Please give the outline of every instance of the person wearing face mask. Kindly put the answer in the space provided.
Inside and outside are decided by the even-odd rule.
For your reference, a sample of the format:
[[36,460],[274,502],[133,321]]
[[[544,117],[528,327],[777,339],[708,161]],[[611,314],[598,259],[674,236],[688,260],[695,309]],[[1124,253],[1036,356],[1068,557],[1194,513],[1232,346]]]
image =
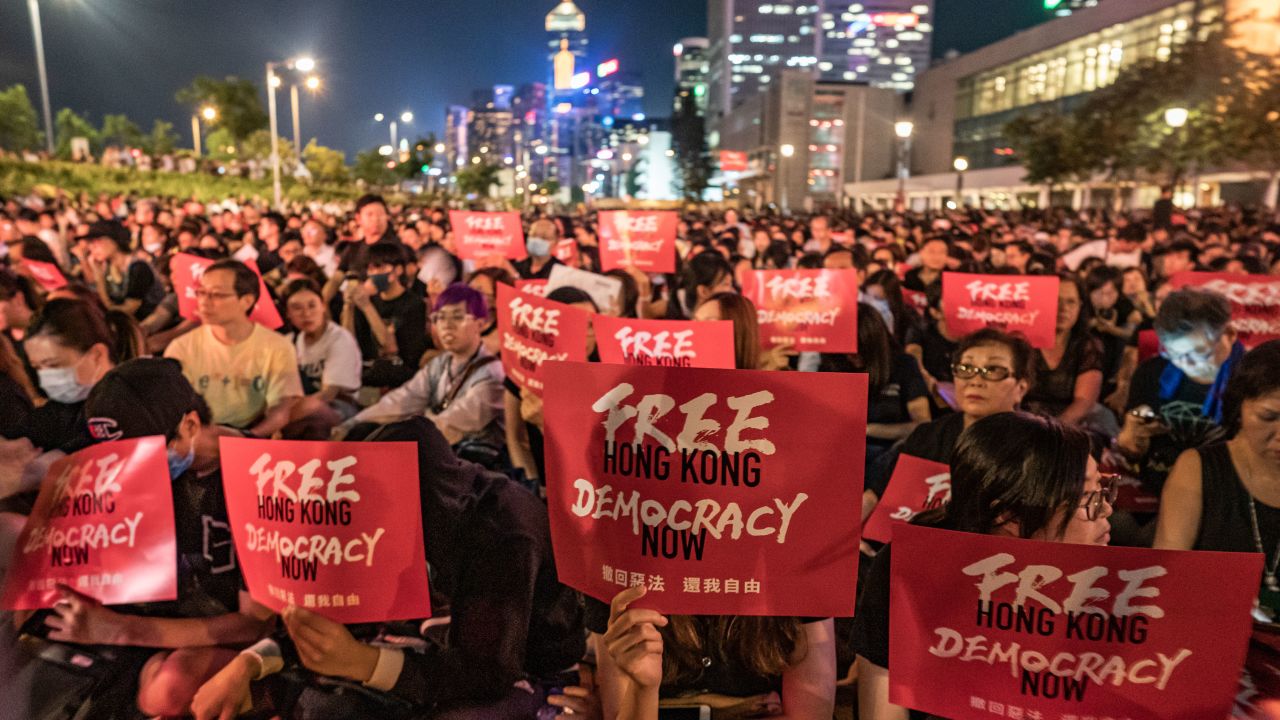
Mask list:
[[401,245],[379,244],[367,249],[367,279],[363,282],[348,280],[344,288],[344,303],[341,313],[341,325],[356,337],[364,360],[363,385],[381,388],[395,387],[404,384],[416,373],[423,355],[429,346],[426,324],[426,307],[422,297],[408,292],[404,286],[404,275],[406,264],[405,250]]
[[[209,410],[171,359],[137,359],[122,364],[101,378],[85,402],[86,428],[96,442],[152,436],[165,437],[172,493],[178,569],[175,600],[110,607],[64,586],[52,609],[25,620],[24,629],[45,639],[31,642],[50,645],[114,646],[111,668],[120,686],[110,693],[123,708],[95,702],[96,716],[175,716],[187,714],[191,699],[202,682],[237,654],[233,647],[247,645],[263,635],[270,612],[252,601],[242,590],[243,583],[229,527],[220,473],[219,438],[241,436],[236,430],[209,424]],[[54,690],[45,695],[58,698],[58,681],[67,676],[38,664],[33,670],[35,681]],[[52,655],[41,651],[32,654],[40,658]]]
[[531,224],[526,239],[526,247],[529,257],[513,263],[513,267],[521,279],[549,279],[553,267],[561,263],[551,254],[558,237],[558,232],[554,223],[547,219],[540,219]]
[[58,299],[49,301],[29,327],[24,345],[27,355],[36,369],[40,387],[50,401],[33,412],[27,437],[40,449],[73,452],[89,445],[90,438],[84,428],[84,402],[93,386],[115,365],[119,340],[100,311],[89,303],[68,299]]
[[[941,508],[923,513],[912,520],[914,524],[962,532],[1083,545],[1107,545],[1110,541],[1110,517],[1116,493],[1112,478],[1101,475],[1090,453],[1090,440],[1086,433],[1053,420],[1021,413],[999,413],[974,422],[960,438],[950,465],[951,500]],[[858,717],[864,720],[902,720],[924,718],[924,714],[889,703],[889,637],[891,622],[890,581],[893,543],[879,553],[862,588],[854,620],[853,647],[857,655]]]

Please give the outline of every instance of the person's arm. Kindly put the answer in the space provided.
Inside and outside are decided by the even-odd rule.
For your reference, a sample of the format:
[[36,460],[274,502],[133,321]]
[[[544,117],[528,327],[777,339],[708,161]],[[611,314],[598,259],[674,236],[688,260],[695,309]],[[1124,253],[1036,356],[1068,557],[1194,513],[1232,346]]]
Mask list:
[[363,410],[343,425],[351,426],[364,422],[378,422],[423,413],[427,408],[431,392],[431,380],[428,367],[418,371],[408,382],[383,396],[377,403]]
[[1203,509],[1203,469],[1199,453],[1195,450],[1187,450],[1180,455],[1165,482],[1162,493],[1153,548],[1187,550],[1193,549],[1200,529]]
[[870,662],[861,656],[857,657],[858,678],[857,684],[858,698],[858,716],[860,720],[908,720],[908,711],[904,708],[889,703],[889,671]]
[[1138,364],[1139,352],[1137,346],[1126,346],[1115,378],[1116,388],[1103,402],[1118,414],[1122,414],[1128,401],[1131,380]]
[[258,437],[269,438],[286,426],[291,421],[294,405],[304,396],[295,349],[291,343],[285,343],[279,351],[273,350],[265,376],[269,379],[265,394],[266,412],[262,420],[249,430]]
[[535,460],[532,454],[531,447],[526,424],[520,414],[520,401],[513,393],[504,390],[504,427],[509,455],[513,466],[523,470],[529,479],[539,479]]
[[202,618],[169,618],[126,615],[107,608],[96,600],[65,586],[59,586],[61,599],[45,622],[54,630],[48,635],[51,640],[76,643],[159,648],[173,648],[248,644],[263,635],[270,612],[241,593],[241,604],[237,612]]
[[1065,424],[1076,424],[1084,420],[1098,402],[1102,384],[1102,372],[1098,370],[1088,370],[1076,376],[1073,394],[1073,399],[1069,406],[1059,414],[1058,419]]
[[[472,384],[460,392],[448,406],[438,414],[427,412],[426,417],[433,422],[451,444],[458,443],[464,436],[482,431],[497,419],[503,417],[505,406],[503,398],[505,391],[501,383],[501,379],[490,376]],[[480,368],[476,372],[487,372],[489,368]]]
[[805,636],[805,653],[784,672],[782,678],[782,700],[783,712],[780,717],[786,720],[827,720],[831,718],[834,710],[836,686],[836,660],[834,622],[831,618],[803,625]]
[[930,420],[930,402],[928,396],[922,396],[908,401],[907,406],[908,413],[911,419],[907,422],[895,423],[868,423],[867,428],[867,436],[878,439],[887,440],[898,440],[909,436],[916,427]]
[[663,640],[657,628],[667,625],[668,619],[654,610],[628,609],[629,604],[646,594],[644,586],[626,588],[612,599],[607,633],[597,639],[598,676],[604,717],[613,720],[651,720],[657,717],[662,670]]

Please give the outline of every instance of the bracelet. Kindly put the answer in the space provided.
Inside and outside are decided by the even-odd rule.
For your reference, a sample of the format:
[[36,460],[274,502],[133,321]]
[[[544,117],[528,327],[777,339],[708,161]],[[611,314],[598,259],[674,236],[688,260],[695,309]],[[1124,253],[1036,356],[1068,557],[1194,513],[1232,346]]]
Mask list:
[[404,662],[404,655],[401,649],[381,647],[378,650],[379,656],[374,669],[369,679],[362,683],[365,687],[383,691],[389,691],[394,687],[402,671]]

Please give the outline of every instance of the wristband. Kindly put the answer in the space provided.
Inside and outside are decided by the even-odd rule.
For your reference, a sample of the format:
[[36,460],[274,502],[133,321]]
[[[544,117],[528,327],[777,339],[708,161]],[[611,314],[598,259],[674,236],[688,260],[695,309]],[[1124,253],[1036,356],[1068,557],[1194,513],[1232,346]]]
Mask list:
[[244,650],[239,654],[249,656],[257,660],[259,664],[258,673],[253,679],[258,680],[282,670],[284,665],[280,647],[275,641],[267,638]]
[[380,647],[377,663],[369,679],[362,684],[366,687],[382,691],[390,691],[395,685],[402,671],[404,662],[404,655],[402,650],[393,648]]

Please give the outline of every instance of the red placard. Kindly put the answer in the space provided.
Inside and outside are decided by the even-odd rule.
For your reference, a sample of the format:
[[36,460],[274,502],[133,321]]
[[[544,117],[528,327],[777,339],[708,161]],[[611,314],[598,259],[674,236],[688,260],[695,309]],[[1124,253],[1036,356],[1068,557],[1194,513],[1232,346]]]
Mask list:
[[906,288],[902,288],[902,292],[904,301],[907,306],[912,308],[923,316],[928,311],[928,298],[927,293]]
[[959,720],[988,720],[1017,708],[1024,718],[1107,717],[1140,720],[1185,720],[1226,717],[1235,693],[1251,627],[1250,609],[1259,586],[1262,556],[1257,554],[1175,551],[1076,545],[953,532],[905,524],[895,527],[891,562],[890,700],[898,705]]
[[489,256],[499,256],[514,260],[527,258],[523,227],[518,212],[492,212],[450,211],[450,223],[453,231],[456,253],[459,258],[465,260],[476,260]]
[[[208,267],[214,264],[214,260],[183,253],[179,253],[172,258],[170,267],[171,276],[178,299],[180,316],[188,320],[198,320],[196,292],[200,278]],[[259,288],[259,298],[252,310],[249,319],[272,330],[279,329],[284,323],[266,286],[254,262],[244,263],[258,276]]]
[[1158,337],[1154,329],[1138,331],[1137,339],[1139,358],[1140,363],[1157,356],[1160,352],[1160,345]]
[[650,320],[594,315],[592,319],[601,362],[615,364],[732,369],[736,366],[733,323],[729,321],[684,321]]
[[24,258],[22,262],[24,266],[35,280],[47,291],[53,291],[66,286],[67,281],[56,264],[38,261]]
[[1172,288],[1194,287],[1219,293],[1230,301],[1232,308],[1232,327],[1237,331],[1240,341],[1247,349],[1273,339],[1280,338],[1280,277],[1219,273],[1184,272],[1177,274],[1170,279]]
[[221,464],[228,516],[246,584],[253,599],[277,611],[292,603],[342,623],[380,622],[431,616],[422,523],[418,505],[420,479],[416,444],[408,442],[333,442],[275,441],[225,437],[220,440]]
[[856,270],[805,269],[801,270],[758,270],[744,273],[742,294],[756,304],[762,345],[767,348],[790,342],[797,351],[840,353],[856,353],[858,284]]
[[947,464],[932,461],[905,454],[900,454],[884,494],[880,499],[863,529],[863,538],[887,544],[892,538],[892,530],[898,521],[908,521],[921,512],[941,506],[951,499],[950,468]]
[[549,291],[547,289],[549,280],[545,279],[533,279],[529,280],[515,280],[515,288],[521,292],[541,297],[545,297]]
[[571,267],[576,268],[580,267],[580,256],[578,244],[574,239],[565,239],[557,242],[553,250],[553,254],[556,259],[562,263]]
[[64,584],[107,605],[174,600],[177,596],[177,558],[173,502],[164,438],[157,436],[97,444],[54,462],[42,483],[36,504],[17,540],[0,605],[5,610],[25,610],[51,607],[60,596],[55,585]]
[[1055,276],[1031,276],[989,275],[943,272],[943,308],[948,329],[953,336],[963,336],[987,327],[1022,333],[1034,348],[1052,348],[1055,339],[1057,316],[1059,278]]
[[599,216],[599,251],[602,271],[631,266],[646,273],[671,273],[675,271],[675,241],[679,217],[676,211],[600,211]]
[[747,152],[741,151],[721,150],[719,154],[721,172],[746,172],[749,168],[749,158]]
[[636,604],[673,614],[851,616],[854,606],[866,415],[848,410],[866,406],[866,374],[820,374],[646,367],[559,362],[543,370],[552,393],[544,395],[548,503],[559,580],[606,603],[625,586],[644,583],[650,592]]
[[548,361],[584,361],[587,356],[587,334],[589,315],[585,311],[530,294],[522,293],[504,284],[499,284],[497,299],[498,327],[502,337],[501,356],[506,374],[523,389],[542,397],[544,389],[544,364]]

